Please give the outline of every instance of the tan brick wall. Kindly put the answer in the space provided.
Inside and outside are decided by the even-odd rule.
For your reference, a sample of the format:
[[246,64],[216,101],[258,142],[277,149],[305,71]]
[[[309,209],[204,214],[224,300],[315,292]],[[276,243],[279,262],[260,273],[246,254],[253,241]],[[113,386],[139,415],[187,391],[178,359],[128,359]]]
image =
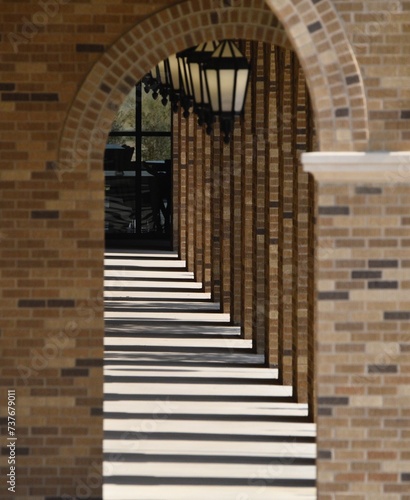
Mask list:
[[370,140],[369,145],[369,150],[395,150],[402,151],[410,149],[410,77],[409,60],[410,56],[409,41],[410,5],[409,0],[390,0],[359,2],[354,1],[334,0],[335,7],[339,13],[361,70],[366,91],[369,121]]
[[[175,1],[131,2],[126,0],[52,1],[25,0],[1,3],[0,68],[0,141],[1,237],[0,243],[2,380],[18,390],[20,418],[19,431],[28,445],[22,447],[19,498],[76,495],[76,488],[94,486],[91,496],[101,496],[101,486],[94,477],[100,469],[102,425],[101,414],[102,347],[103,195],[102,159],[106,136],[119,105],[133,85],[160,60],[171,53],[204,40],[232,37],[295,47],[308,82],[315,111],[320,150],[324,151],[345,150],[410,150],[410,105],[408,64],[410,4],[408,0],[375,2],[334,0],[281,0],[225,2],[210,0],[182,2],[166,10]],[[39,463],[49,468],[49,475],[59,479],[46,482],[40,470],[33,470]],[[89,433],[87,438],[71,435],[73,427]],[[27,381],[20,367],[36,371]],[[401,471],[395,476],[407,482],[409,472]],[[397,321],[397,331],[407,328],[404,320]],[[399,430],[404,422],[395,417]],[[45,360],[37,361],[37,351]],[[396,430],[403,437],[406,431]]]
[[410,382],[408,354],[410,305],[408,292],[409,274],[408,244],[410,233],[408,223],[410,188],[407,184],[395,185],[363,182],[346,185],[323,183],[319,184],[319,220],[318,231],[319,243],[328,250],[319,259],[317,353],[319,397],[318,402],[318,475],[320,498],[335,498],[339,495],[351,495],[358,499],[372,498],[408,498],[410,462],[407,451],[410,447],[410,436],[407,429],[410,409],[409,388]]

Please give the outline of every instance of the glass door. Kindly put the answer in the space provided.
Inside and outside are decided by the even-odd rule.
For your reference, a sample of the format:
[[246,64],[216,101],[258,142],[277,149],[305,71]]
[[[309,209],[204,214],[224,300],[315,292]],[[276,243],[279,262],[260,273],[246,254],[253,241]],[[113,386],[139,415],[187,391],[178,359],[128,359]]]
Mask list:
[[160,100],[154,100],[151,95],[144,92],[139,83],[126,98],[117,115],[107,142],[104,159],[105,183],[105,224],[106,246],[110,248],[134,247],[171,248],[172,222],[172,164],[171,160],[172,142],[172,128],[171,109],[169,104],[164,105]]

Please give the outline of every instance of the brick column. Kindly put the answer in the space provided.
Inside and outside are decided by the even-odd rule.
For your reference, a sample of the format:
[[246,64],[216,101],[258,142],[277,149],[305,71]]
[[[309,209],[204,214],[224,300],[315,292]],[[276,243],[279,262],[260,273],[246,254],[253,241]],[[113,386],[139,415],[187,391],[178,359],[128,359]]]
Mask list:
[[186,260],[187,256],[186,226],[187,222],[187,177],[186,179],[187,171],[187,139],[186,134],[183,133],[183,128],[185,125],[185,120],[182,116],[181,110],[180,109],[178,120],[178,130],[177,134],[178,140],[178,158],[179,166],[178,170],[179,176],[178,175],[179,195],[179,207],[178,214],[179,218],[178,222],[179,234],[179,255],[181,259]]
[[[242,228],[242,253],[243,257],[242,268],[242,327],[244,338],[248,339],[252,339],[252,318],[253,296],[253,288],[252,284],[253,276],[253,256],[254,247],[252,235],[253,231],[252,202],[253,204],[253,150],[250,120],[252,105],[249,93],[245,105],[245,115],[247,119],[241,121],[241,137],[242,201],[242,211],[241,216],[243,221]],[[244,52],[249,60],[250,54],[250,42],[247,42]]]
[[264,103],[267,110],[267,126],[269,130],[268,158],[265,164],[265,199],[266,207],[265,230],[266,234],[265,241],[265,248],[266,256],[265,263],[266,269],[265,278],[266,282],[265,289],[265,317],[266,339],[266,361],[268,365],[278,365],[278,307],[279,303],[278,284],[278,250],[279,204],[278,198],[279,194],[279,180],[278,171],[279,165],[277,113],[277,104],[276,100],[277,82],[275,58],[275,46],[265,46],[265,52],[269,52],[265,56],[265,70],[270,76],[270,90],[264,95],[269,101]]
[[203,159],[204,155],[203,146],[203,138],[204,132],[195,122],[194,133],[194,162],[193,166],[194,170],[195,209],[195,214],[194,239],[195,243],[194,260],[194,270],[196,279],[203,283],[203,230],[203,220],[204,216],[203,211]]
[[234,130],[232,135],[231,146],[230,180],[231,186],[231,244],[230,248],[231,256],[231,287],[232,293],[231,316],[231,320],[234,325],[242,325],[242,281],[243,277],[242,268],[243,255],[242,250],[242,208],[243,204],[241,179],[242,171],[241,127],[239,121],[236,121]]
[[212,267],[211,254],[212,243],[211,224],[211,169],[210,165],[211,159],[211,138],[207,135],[203,133],[203,157],[202,161],[203,165],[202,172],[203,170],[203,263],[204,261],[203,269],[204,273],[203,278],[203,285],[204,291],[208,293],[211,292],[211,271]]
[[220,158],[222,153],[221,148],[220,134],[219,125],[215,123],[211,144],[210,170],[211,192],[211,269],[212,273],[211,277],[212,299],[218,303],[221,299],[221,243],[220,239],[221,223],[221,200],[220,177],[220,171],[221,165]]
[[180,252],[180,213],[181,209],[180,204],[180,149],[181,147],[180,134],[181,112],[179,109],[178,113],[174,114],[172,118],[173,122],[172,160],[173,164],[172,175],[172,230],[173,234],[172,238],[172,247],[174,251]]
[[194,271],[195,232],[196,196],[194,181],[194,171],[195,167],[194,162],[194,146],[195,130],[194,128],[196,117],[191,114],[189,118],[185,120],[186,146],[186,152],[187,156],[186,163],[187,167],[186,176],[186,229],[186,251],[187,269],[190,271]]
[[221,136],[220,148],[221,146],[220,165],[220,189],[221,203],[220,207],[221,213],[220,219],[221,223],[220,225],[221,271],[221,311],[230,315],[231,307],[231,303],[233,299],[231,291],[231,221],[232,217],[231,208],[232,210],[231,201],[231,147],[223,143]]
[[265,127],[266,111],[265,104],[267,98],[262,98],[269,89],[269,80],[265,78],[263,45],[252,41],[251,61],[252,69],[251,79],[252,107],[251,121],[253,148],[252,162],[253,180],[253,283],[253,346],[257,353],[265,353],[265,311],[264,307],[265,295],[265,274],[266,270],[265,261],[265,220],[266,216],[265,207],[265,167],[266,157],[265,150],[267,142],[267,131]]
[[410,257],[410,153],[383,154],[373,153],[315,153],[304,155],[304,168],[314,174],[318,187],[317,257],[317,340],[318,460],[319,499],[352,498],[359,500],[374,498],[397,500],[407,498],[410,490],[410,356]]

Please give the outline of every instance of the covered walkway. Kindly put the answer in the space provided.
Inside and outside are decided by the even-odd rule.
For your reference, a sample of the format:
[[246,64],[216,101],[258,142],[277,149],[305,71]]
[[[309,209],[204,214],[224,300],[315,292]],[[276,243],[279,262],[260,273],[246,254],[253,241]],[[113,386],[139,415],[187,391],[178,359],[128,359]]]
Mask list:
[[104,421],[104,500],[209,500],[312,499],[316,498],[315,479],[315,427],[307,416],[307,405],[294,403],[291,387],[278,384],[278,369],[264,367],[264,356],[254,353],[251,340],[241,338],[240,327],[231,326],[229,315],[220,313],[218,304],[214,303],[174,253],[155,252],[121,253],[106,253],[105,280],[105,315],[106,325],[105,348]]

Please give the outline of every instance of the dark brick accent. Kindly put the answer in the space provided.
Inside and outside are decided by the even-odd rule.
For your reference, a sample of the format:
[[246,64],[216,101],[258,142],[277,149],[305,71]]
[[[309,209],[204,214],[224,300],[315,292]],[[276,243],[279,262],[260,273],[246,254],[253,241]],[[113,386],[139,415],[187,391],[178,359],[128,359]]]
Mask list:
[[318,300],[349,300],[349,292],[345,291],[325,291],[323,292],[319,292],[318,295]]
[[333,409],[329,407],[319,407],[317,410],[318,417],[319,416],[333,416]]
[[18,301],[18,307],[24,308],[22,307],[35,308],[41,308],[46,307],[46,301],[44,300],[27,299],[23,299]]
[[34,219],[58,219],[60,214],[59,215],[59,211],[43,210],[39,211],[32,211],[31,214],[31,218]]
[[368,288],[371,289],[398,289],[398,282],[396,281],[369,281],[368,284]]
[[410,311],[387,311],[389,312],[384,312],[384,320],[394,320],[398,321],[403,320],[403,321],[408,320],[410,320]]
[[256,231],[256,234],[259,235],[265,235],[265,230],[260,228],[259,227]]
[[[19,446],[17,452],[18,450],[18,456],[28,456],[29,454],[29,448],[25,447],[21,447]],[[5,446],[1,448],[0,455],[5,456],[9,456],[10,452],[9,448],[8,448]]]
[[99,52],[104,52],[105,48],[104,45],[100,44],[76,44],[76,51],[84,53],[84,52],[93,53]]
[[355,189],[356,194],[364,194],[377,195],[382,194],[383,191],[382,188],[378,187],[364,186],[360,186]]
[[2,101],[30,101],[30,93],[14,92],[12,93],[2,93],[1,98]]
[[85,377],[89,376],[89,370],[85,368],[63,368],[61,371],[61,376],[66,377]]
[[269,203],[269,207],[272,208],[278,208],[279,204],[279,202],[277,201],[272,201]]
[[4,92],[5,91],[11,92],[15,90],[15,84],[13,83],[0,83],[0,91]]
[[46,171],[55,171],[58,167],[58,163],[54,161],[49,161],[47,162],[46,163]]
[[30,100],[36,102],[58,102],[59,100],[59,95],[56,93],[31,93],[30,96]]
[[136,84],[135,79],[130,76],[131,75],[126,75],[124,78],[124,80],[127,85],[134,86]]
[[349,75],[351,76],[346,77],[346,84],[348,85],[352,85],[356,83],[359,83],[360,81],[359,75],[355,74],[353,75]]
[[410,110],[402,110],[401,113],[401,119],[410,119]]
[[278,240],[279,242],[278,238],[271,238],[269,241],[270,244],[273,245],[278,245]]
[[6,93],[1,94],[2,101],[11,101],[26,102],[30,101],[35,102],[42,102],[59,101],[59,95],[56,93],[38,93],[18,92]]
[[377,373],[397,373],[398,371],[397,365],[369,365],[368,368],[368,373]]
[[210,16],[211,20],[211,23],[214,24],[218,24],[219,22],[219,17],[217,12],[212,12]]
[[74,308],[75,306],[75,301],[70,299],[49,299],[51,300],[47,300],[47,306],[49,307],[68,308]]
[[111,89],[107,84],[103,83],[100,85],[100,89],[105,93],[109,94],[111,90]]
[[338,117],[345,117],[349,116],[350,112],[349,108],[339,108],[335,110],[335,116]]
[[320,21],[317,21],[307,26],[309,32],[312,33],[313,33],[322,29],[323,27]]
[[347,397],[340,397],[330,396],[328,397],[319,397],[318,399],[318,403],[319,405],[338,406],[347,406],[349,403],[349,398]]
[[93,416],[101,416],[103,415],[103,411],[102,408],[91,408],[90,415]]
[[322,206],[318,208],[319,214],[320,215],[348,215],[350,214],[350,210],[348,206]]
[[365,271],[352,271],[352,279],[381,279],[382,277],[382,272],[380,271],[369,271],[363,270]]
[[317,458],[323,460],[332,459],[332,454],[331,450],[318,450],[317,454]]
[[368,264],[369,268],[398,268],[398,261],[396,260],[369,260]]
[[283,219],[292,219],[293,217],[293,212],[284,212],[283,215]]
[[401,476],[401,481],[404,482],[409,482],[410,480],[410,473],[402,473]]

